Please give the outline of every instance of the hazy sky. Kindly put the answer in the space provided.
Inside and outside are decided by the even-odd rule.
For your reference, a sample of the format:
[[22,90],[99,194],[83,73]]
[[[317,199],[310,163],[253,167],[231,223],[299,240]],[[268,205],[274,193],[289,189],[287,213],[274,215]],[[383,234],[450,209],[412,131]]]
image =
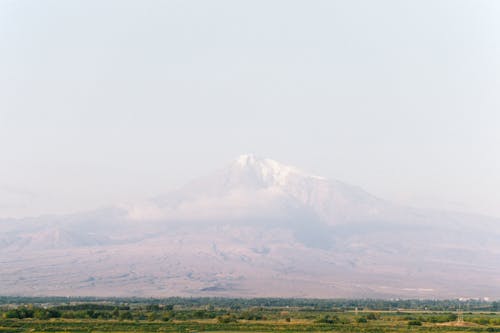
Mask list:
[[500,1],[461,0],[375,1],[255,1],[88,1],[42,1],[0,0],[0,217],[69,212],[160,194],[224,165],[240,154],[250,152],[291,164],[314,173],[359,185],[375,195],[400,202],[473,211],[500,216]]

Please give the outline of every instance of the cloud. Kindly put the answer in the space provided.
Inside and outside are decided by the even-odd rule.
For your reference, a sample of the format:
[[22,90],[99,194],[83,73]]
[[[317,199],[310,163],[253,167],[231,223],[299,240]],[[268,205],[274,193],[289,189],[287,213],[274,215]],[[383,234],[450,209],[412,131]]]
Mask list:
[[220,196],[208,196],[202,195],[196,198],[188,200],[184,200],[171,205],[167,204],[164,206],[149,202],[144,202],[140,204],[130,205],[126,208],[128,211],[128,218],[134,220],[169,220],[173,221],[192,220],[229,220],[255,218],[277,218],[282,217],[284,210],[280,209],[285,205],[281,191],[275,188],[268,188],[255,191],[243,190],[240,189],[231,191],[224,195]]

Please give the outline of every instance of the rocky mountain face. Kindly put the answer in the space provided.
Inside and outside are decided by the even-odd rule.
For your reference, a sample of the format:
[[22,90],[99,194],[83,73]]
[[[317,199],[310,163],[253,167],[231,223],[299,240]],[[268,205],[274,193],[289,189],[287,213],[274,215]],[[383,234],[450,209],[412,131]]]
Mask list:
[[500,220],[486,217],[401,207],[376,197],[355,186],[309,174],[269,159],[260,159],[250,155],[242,155],[224,169],[196,180],[175,191],[144,202],[107,208],[80,214],[0,221],[0,294],[31,295],[180,296],[351,297],[412,297],[435,298],[460,297],[500,297]]

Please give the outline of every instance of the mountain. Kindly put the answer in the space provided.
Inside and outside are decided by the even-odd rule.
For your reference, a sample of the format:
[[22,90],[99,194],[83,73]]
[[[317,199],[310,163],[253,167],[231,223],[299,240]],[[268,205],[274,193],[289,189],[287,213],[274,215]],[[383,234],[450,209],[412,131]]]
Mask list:
[[427,298],[472,297],[500,298],[500,221],[494,218],[449,212],[431,211],[399,206],[371,195],[358,187],[306,173],[297,168],[251,155],[242,155],[223,169],[189,183],[179,189],[143,202],[117,206],[80,214],[0,221],[0,290],[2,294],[28,295],[179,296],[367,297],[423,297]]

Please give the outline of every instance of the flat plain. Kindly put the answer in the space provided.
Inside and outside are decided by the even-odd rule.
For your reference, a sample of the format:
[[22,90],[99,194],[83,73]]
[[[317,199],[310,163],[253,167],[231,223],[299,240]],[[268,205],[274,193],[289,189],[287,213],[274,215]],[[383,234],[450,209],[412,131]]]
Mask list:
[[394,332],[500,332],[500,314],[497,310],[498,302],[483,302],[465,303],[457,301],[429,301],[418,301],[408,308],[390,308],[394,305],[405,305],[398,301],[388,306],[389,302],[369,300],[355,301],[346,300],[314,304],[314,301],[292,302],[288,306],[286,300],[269,302],[264,300],[260,306],[258,301],[247,300],[207,299],[182,299],[181,302],[146,300],[85,302],[51,303],[24,303],[4,302],[1,306],[0,332],[72,332],[76,333],[101,332],[212,332],[216,333],[227,332],[362,332],[371,333]]

